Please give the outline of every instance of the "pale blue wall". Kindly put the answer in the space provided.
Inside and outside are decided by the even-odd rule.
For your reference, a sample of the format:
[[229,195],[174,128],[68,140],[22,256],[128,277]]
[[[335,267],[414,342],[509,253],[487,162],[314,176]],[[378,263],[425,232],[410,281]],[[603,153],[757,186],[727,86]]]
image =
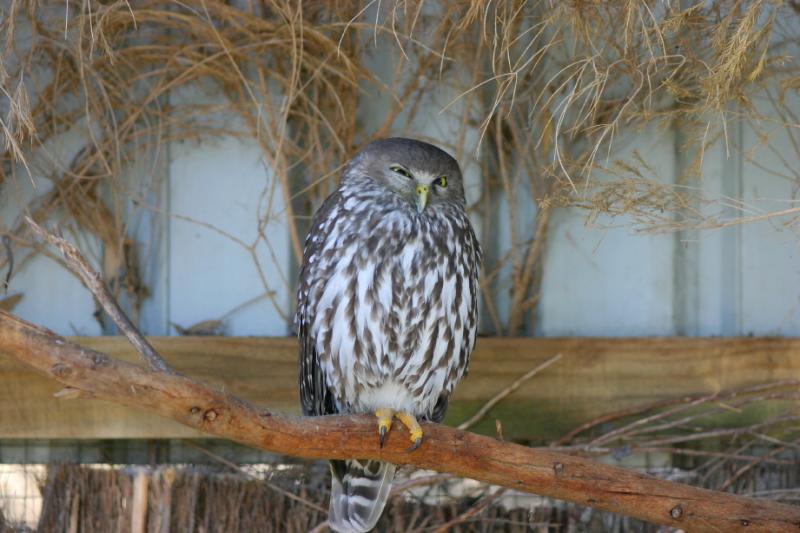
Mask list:
[[[537,324],[527,332],[547,336],[582,335],[619,336],[685,335],[800,335],[800,258],[797,229],[779,218],[721,229],[657,234],[638,234],[627,219],[602,217],[589,226],[584,210],[562,209],[554,214],[547,243]],[[148,209],[138,211],[130,226],[143,247],[143,274],[151,293],[142,310],[141,325],[148,335],[174,334],[173,323],[186,327],[201,321],[224,318],[228,335],[288,335],[296,267],[292,257],[283,195],[255,142],[222,137],[211,143],[166,143],[156,159],[144,161],[125,178],[133,184],[144,174],[152,184]],[[704,193],[712,198],[741,197],[744,207],[721,209],[724,216],[755,215],[796,206],[798,155],[787,131],[764,122],[730,128],[730,143],[748,148],[759,144],[756,126],[771,132],[770,149],[761,148],[751,162],[739,149],[727,153],[722,142],[704,154]],[[66,334],[101,334],[93,301],[77,280],[49,258],[40,255],[31,261],[19,261],[8,293],[25,295],[14,311],[23,318]],[[680,131],[655,128],[620,138],[623,155],[639,151],[664,180],[676,179],[692,158],[682,148]],[[404,131],[450,145],[462,109],[456,105],[448,113],[438,114],[454,95],[445,87],[430,96],[428,119],[408,126]],[[36,192],[27,178],[3,184],[0,212],[4,225],[12,225],[25,201],[49,187],[45,172],[35,175]],[[475,215],[486,249],[499,256],[510,247],[508,228],[489,224]],[[481,154],[472,150],[478,141],[477,129],[468,133],[466,154],[471,201],[476,200],[481,178],[471,161]],[[365,96],[360,113],[368,120],[379,120],[382,99]],[[270,246],[256,236],[257,221],[271,212],[266,230]],[[522,195],[514,199],[532,217],[536,210],[535,199]],[[498,290],[497,303],[501,311],[509,295]],[[97,253],[98,244],[83,237],[81,244]],[[71,140],[67,137],[59,150],[68,155]]]

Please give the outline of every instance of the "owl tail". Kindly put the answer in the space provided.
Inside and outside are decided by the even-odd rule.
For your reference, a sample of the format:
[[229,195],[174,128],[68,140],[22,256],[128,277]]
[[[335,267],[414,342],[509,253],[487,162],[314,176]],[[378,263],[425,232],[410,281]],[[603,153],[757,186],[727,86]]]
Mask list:
[[371,461],[347,460],[349,461],[331,461],[332,485],[329,513],[329,524],[331,529],[340,533],[364,533],[370,531],[380,518],[388,498],[396,467],[390,463]]

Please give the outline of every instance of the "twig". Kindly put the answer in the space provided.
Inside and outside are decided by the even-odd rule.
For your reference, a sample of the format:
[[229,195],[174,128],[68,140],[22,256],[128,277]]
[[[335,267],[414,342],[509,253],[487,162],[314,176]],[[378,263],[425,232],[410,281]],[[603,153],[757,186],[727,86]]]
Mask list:
[[[633,428],[643,425],[642,421],[646,423],[662,419],[667,416],[685,410],[687,405],[692,406],[713,402],[720,404],[725,401],[757,393],[785,387],[795,387],[800,385],[800,380],[781,380],[773,382],[747,386],[724,393],[716,393],[678,398],[659,400],[646,405],[636,406],[600,416],[581,425],[570,431],[553,444],[554,449],[570,443],[580,434],[600,425],[663,408],[677,406],[674,410],[659,412],[652,416],[639,418],[627,426],[613,430],[614,436],[618,439],[625,438]],[[597,438],[607,443],[608,433]],[[590,445],[586,444],[586,448],[597,448],[595,441]]]
[[588,443],[586,447],[595,447],[615,440],[619,438],[623,435],[627,435],[637,428],[645,426],[652,422],[660,420],[677,413],[685,411],[700,404],[717,399],[720,393],[714,393],[710,395],[694,398],[689,401],[681,403],[668,410],[645,417],[639,418],[628,424],[600,436]]
[[506,492],[506,488],[499,488],[492,493],[486,495],[481,498],[467,510],[453,519],[443,524],[436,529],[433,533],[445,533],[452,527],[467,521],[498,499]]
[[313,502],[275,485],[265,480],[252,475],[244,470],[235,463],[219,455],[214,453],[206,448],[190,441],[187,441],[186,444],[200,451],[209,457],[233,470],[238,473],[249,478],[257,480],[264,483],[266,487],[290,499],[298,502],[326,515],[328,510]]
[[159,533],[170,533],[172,502],[172,490],[176,477],[175,467],[169,466],[165,468],[157,470],[154,474],[154,478],[161,486],[159,492],[161,493],[158,504],[158,511],[155,530]]
[[726,436],[734,436],[780,424],[800,421],[800,415],[791,415],[790,414],[773,417],[764,422],[752,425],[745,428],[726,428],[710,430],[686,435],[679,435],[669,436],[640,443],[640,447],[651,447],[662,446],[670,444],[682,443]]
[[768,453],[752,462],[741,467],[730,477],[721,484],[718,488],[718,490],[727,490],[740,478],[749,471],[757,466],[762,464],[773,457],[782,453],[787,449],[784,445],[773,449]]
[[71,500],[70,519],[68,533],[78,533],[78,529],[80,506],[80,497],[78,493],[74,493]]
[[718,452],[703,450],[697,450],[689,448],[663,447],[656,447],[642,448],[634,447],[633,450],[639,452],[658,452],[676,455],[683,455],[697,457],[708,457],[721,458],[728,461],[743,462],[751,463],[756,462],[785,466],[791,466],[798,465],[797,461],[776,459],[770,459],[763,456],[738,454],[730,452]]
[[309,533],[321,533],[328,530],[329,528],[329,521],[325,520],[310,530],[309,529]]
[[559,353],[549,359],[528,372],[519,378],[506,388],[500,391],[488,401],[471,417],[457,427],[461,430],[465,430],[471,427],[479,421],[497,404],[519,388],[523,384],[532,377],[561,359],[562,355]]
[[67,266],[83,283],[87,287],[120,330],[140,355],[149,368],[155,371],[172,373],[174,372],[124,313],[103,281],[100,276],[74,246],[61,237],[49,232],[37,223],[30,217],[26,216],[25,220],[34,232],[58,249],[63,256]]
[[[647,426],[650,424],[661,421],[673,415],[684,412],[698,406],[711,403],[717,404],[721,401],[730,402],[737,398],[788,386],[798,386],[798,380],[783,380],[775,382],[750,386],[728,392],[718,392],[706,395],[689,397],[679,402],[671,402],[671,408],[645,417],[639,418],[626,425],[604,434],[590,441],[586,446],[591,449],[607,443],[625,438],[629,439],[633,436],[658,430],[668,429],[708,415],[704,413],[692,415],[675,421],[666,422],[656,426]],[[760,399],[779,399],[779,392],[770,392],[757,398]],[[740,400],[734,407],[738,408],[747,403],[752,403],[755,398],[751,397]],[[729,410],[730,406],[726,405],[725,410]]]
[[148,477],[144,469],[139,469],[134,477],[133,492],[133,502],[131,508],[131,529],[132,533],[145,533],[147,524],[146,517],[147,512],[148,488]]
[[[717,459],[713,459],[706,464],[706,471],[699,480],[701,484],[706,484],[716,472],[722,469],[727,463],[727,458],[719,458]],[[734,454],[738,455],[742,454],[752,447],[755,441],[750,441],[732,451]],[[698,468],[694,470],[700,470]]]
[[668,399],[660,400],[644,405],[639,405],[606,414],[600,416],[586,422],[569,431],[550,446],[554,447],[558,447],[566,445],[571,442],[579,435],[595,427],[624,418],[657,409],[685,402],[683,398],[670,398]]
[[[432,485],[454,479],[454,476],[447,474],[434,474],[425,477],[411,478],[402,482],[393,484],[390,493],[390,498],[398,497],[407,491],[414,488]],[[311,533],[320,533],[329,529],[329,521],[325,519],[308,532]]]
[[393,484],[392,488],[390,493],[391,497],[396,497],[409,490],[414,488],[432,485],[454,479],[453,475],[445,474],[435,474],[426,476],[408,479],[402,482]]
[[3,290],[7,292],[10,282],[11,277],[13,273],[14,267],[14,260],[13,251],[11,245],[11,240],[8,234],[2,236],[2,240],[6,253],[8,260],[8,268],[3,284]]

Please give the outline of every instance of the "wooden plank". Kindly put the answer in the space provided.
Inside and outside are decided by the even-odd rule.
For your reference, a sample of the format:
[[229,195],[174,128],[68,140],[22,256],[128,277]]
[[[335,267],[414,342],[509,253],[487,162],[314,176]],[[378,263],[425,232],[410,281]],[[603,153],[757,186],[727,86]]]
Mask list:
[[[741,387],[747,385],[800,377],[800,339],[774,338],[532,338],[526,339],[480,338],[469,376],[459,387],[453,399],[447,422],[455,425],[476,411],[486,400],[533,367],[560,352],[564,357],[497,406],[477,429],[487,433],[494,432],[494,418],[502,420],[506,437],[535,436],[545,439],[557,436],[581,423],[608,412],[656,400]],[[103,402],[88,400],[59,400],[52,398],[59,385],[30,371],[8,357],[0,355],[0,438],[176,438],[198,436],[195,432],[167,420]],[[296,341],[290,338],[195,337],[157,337],[152,342],[178,370],[201,380],[209,382],[263,406],[297,413]],[[136,358],[125,340],[117,337],[80,337],[72,340],[110,355],[132,361]]]

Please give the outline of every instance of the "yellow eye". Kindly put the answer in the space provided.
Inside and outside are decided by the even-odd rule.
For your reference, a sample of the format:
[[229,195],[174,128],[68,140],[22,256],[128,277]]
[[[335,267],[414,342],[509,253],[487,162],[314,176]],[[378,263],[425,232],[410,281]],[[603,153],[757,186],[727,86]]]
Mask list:
[[411,178],[410,174],[406,169],[399,165],[391,165],[390,170],[394,172],[407,178]]
[[440,176],[434,183],[440,187],[445,188],[447,187],[447,181],[446,176]]

